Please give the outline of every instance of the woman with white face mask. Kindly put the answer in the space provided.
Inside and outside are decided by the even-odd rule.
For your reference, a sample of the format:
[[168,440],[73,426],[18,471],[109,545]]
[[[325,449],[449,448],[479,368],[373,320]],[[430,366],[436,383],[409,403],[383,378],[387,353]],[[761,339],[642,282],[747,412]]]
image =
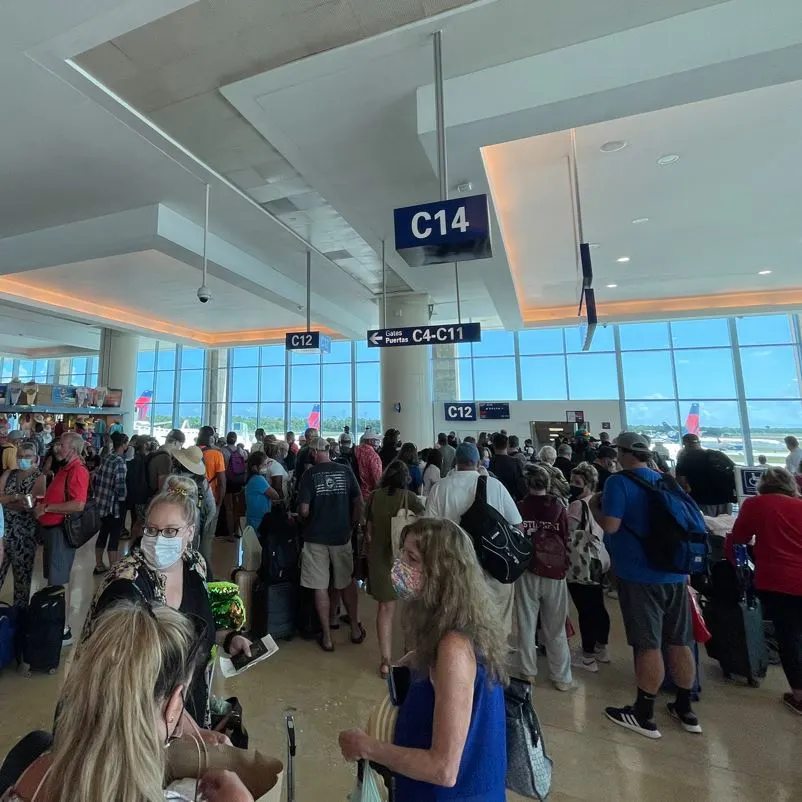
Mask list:
[[[210,725],[209,700],[210,696],[208,663],[215,640],[215,625],[206,585],[206,565],[200,554],[191,547],[195,532],[198,492],[196,482],[190,477],[171,475],[166,479],[161,492],[154,497],[147,510],[143,536],[127,556],[114,565],[104,577],[94,597],[83,632],[82,642],[89,637],[101,612],[120,600],[142,601],[169,606],[206,622],[206,633],[202,651],[208,657],[196,673],[186,695],[186,711],[202,728]],[[250,655],[250,641],[237,633],[227,636],[224,648],[232,655],[244,652]],[[218,733],[204,733],[204,739],[214,743],[220,740]]]
[[17,469],[6,471],[0,478],[0,498],[5,518],[5,548],[0,563],[0,590],[11,567],[14,586],[14,606],[21,609],[27,608],[37,546],[35,537],[36,523],[32,507],[28,502],[44,495],[46,487],[45,479],[38,467],[39,460],[36,444],[24,441],[18,449]]

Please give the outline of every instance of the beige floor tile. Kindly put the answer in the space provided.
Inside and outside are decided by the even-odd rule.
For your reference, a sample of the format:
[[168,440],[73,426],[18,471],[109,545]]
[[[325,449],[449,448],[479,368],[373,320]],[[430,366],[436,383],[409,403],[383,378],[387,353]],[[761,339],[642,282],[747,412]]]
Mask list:
[[[696,707],[706,732],[701,737],[682,733],[663,711],[664,697],[657,705],[663,739],[655,743],[615,727],[603,717],[604,705],[629,703],[634,693],[631,655],[625,644],[616,603],[608,602],[614,623],[612,664],[593,676],[577,670],[578,691],[571,694],[559,694],[548,685],[545,663],[540,666],[543,684],[534,686],[535,705],[543,724],[548,751],[556,763],[551,802],[574,800],[639,800],[643,802],[800,802],[802,798],[802,718],[794,717],[777,702],[786,687],[783,675],[776,667],[758,690],[723,682],[717,664],[703,657],[703,701]],[[349,644],[347,628],[335,634],[336,653],[324,655],[315,644],[296,639],[284,644],[274,658],[235,679],[223,682],[222,692],[241,698],[252,743],[282,758],[284,747],[283,711],[294,709],[298,728],[297,784],[299,801],[344,800],[352,784],[354,769],[343,761],[336,744],[339,730],[362,725],[386,688],[377,675],[379,657],[373,625],[375,606],[362,596],[368,640],[362,647]],[[23,677],[7,669],[0,677],[0,756],[29,730],[49,727],[70,651],[56,676]],[[82,622],[95,585],[91,549],[83,549],[74,571],[73,621]],[[216,542],[216,559],[221,574],[233,561],[233,546]],[[10,597],[10,580],[0,595],[5,600]],[[510,793],[509,800],[523,799]]]

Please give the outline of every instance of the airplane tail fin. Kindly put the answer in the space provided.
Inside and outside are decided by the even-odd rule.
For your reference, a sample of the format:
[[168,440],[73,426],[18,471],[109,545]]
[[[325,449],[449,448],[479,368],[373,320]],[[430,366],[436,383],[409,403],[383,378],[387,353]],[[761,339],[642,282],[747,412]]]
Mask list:
[[699,403],[692,403],[685,422],[686,434],[700,435],[700,410]]

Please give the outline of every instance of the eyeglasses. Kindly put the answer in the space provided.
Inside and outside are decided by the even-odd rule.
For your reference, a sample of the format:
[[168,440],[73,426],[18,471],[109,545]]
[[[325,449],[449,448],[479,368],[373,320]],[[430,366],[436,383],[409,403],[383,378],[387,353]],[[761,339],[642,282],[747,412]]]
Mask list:
[[187,529],[187,526],[177,527],[167,527],[161,529],[147,526],[143,528],[143,535],[147,537],[155,537],[162,536],[169,539],[177,536],[181,532]]

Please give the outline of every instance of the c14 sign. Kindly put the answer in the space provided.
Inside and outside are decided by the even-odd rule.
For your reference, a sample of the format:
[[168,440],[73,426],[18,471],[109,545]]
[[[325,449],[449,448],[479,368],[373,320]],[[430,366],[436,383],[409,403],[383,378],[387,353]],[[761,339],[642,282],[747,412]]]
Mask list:
[[481,340],[481,326],[478,322],[461,324],[380,329],[367,332],[368,347],[398,347],[419,345],[459,343],[464,342],[477,342]]
[[400,208],[394,211],[395,243],[396,250],[409,265],[416,266],[488,258],[492,256],[487,196],[483,194],[445,201]]

